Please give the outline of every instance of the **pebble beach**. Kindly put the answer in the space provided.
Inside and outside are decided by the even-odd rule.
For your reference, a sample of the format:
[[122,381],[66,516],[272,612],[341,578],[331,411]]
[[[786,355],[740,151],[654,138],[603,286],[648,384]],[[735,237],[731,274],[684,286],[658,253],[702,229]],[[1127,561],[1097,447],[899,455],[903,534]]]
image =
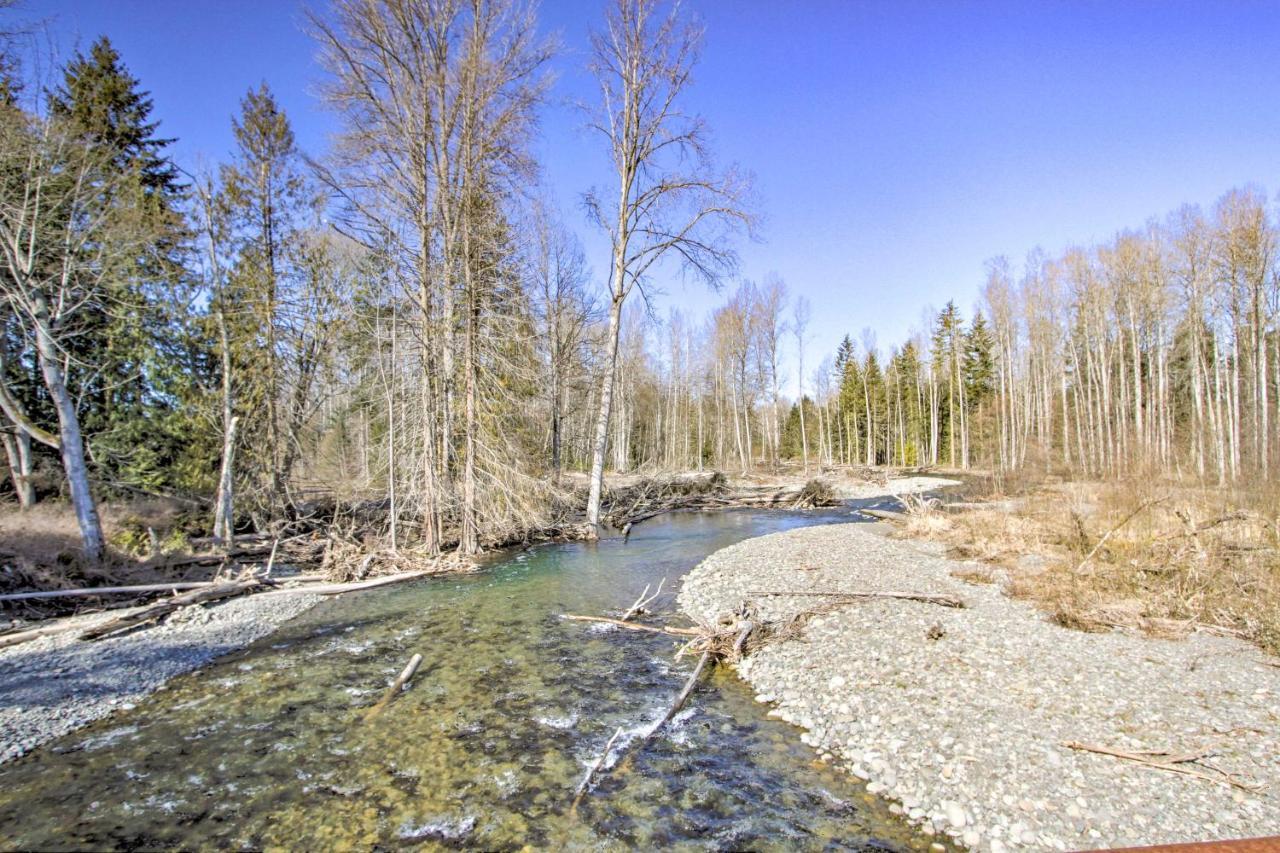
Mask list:
[[[685,578],[678,603],[694,621],[711,622],[751,600],[764,618],[788,618],[822,600],[811,596],[759,595],[763,592],[895,592],[948,594],[964,599],[964,609],[898,599],[862,600],[811,618],[799,637],[773,643],[739,663],[738,670],[774,715],[792,723],[821,759],[841,766],[926,832],[976,850],[1068,850],[1280,834],[1280,667],[1260,650],[1239,640],[1199,633],[1178,642],[1125,633],[1087,634],[1054,625],[1027,603],[1013,600],[996,584],[969,584],[951,574],[973,565],[948,560],[934,544],[890,539],[872,525],[845,524],[801,529],[745,541],[713,554]],[[1133,754],[1181,768],[1173,771],[1079,747]]]

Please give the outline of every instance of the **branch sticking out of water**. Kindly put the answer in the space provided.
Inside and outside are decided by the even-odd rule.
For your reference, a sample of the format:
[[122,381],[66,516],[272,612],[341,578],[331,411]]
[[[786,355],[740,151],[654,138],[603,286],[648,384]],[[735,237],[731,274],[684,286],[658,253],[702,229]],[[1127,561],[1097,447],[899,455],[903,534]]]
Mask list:
[[615,731],[594,763],[590,766],[583,779],[576,790],[575,795],[570,811],[570,816],[574,817],[581,801],[587,791],[594,776],[604,764],[615,742],[624,732],[623,728],[619,727]]
[[711,657],[711,653],[710,650],[703,652],[694,670],[664,717],[655,724],[644,737],[641,745],[652,738],[676,715],[686,702],[702,672]]
[[636,601],[621,617],[622,621],[627,621],[638,615],[642,615],[647,612],[646,608],[661,595],[663,586],[665,582],[665,577],[660,580],[657,590],[650,597],[648,594],[650,586],[646,586]]
[[383,695],[379,701],[367,711],[364,718],[366,722],[377,716],[402,690],[416,672],[422,660],[421,654],[415,653],[400,674]]
[[601,617],[571,614],[561,614],[561,618],[576,621],[595,622],[614,625],[629,630],[665,634],[673,636],[699,636],[703,633],[699,629],[689,628],[676,628],[655,626],[607,617]]

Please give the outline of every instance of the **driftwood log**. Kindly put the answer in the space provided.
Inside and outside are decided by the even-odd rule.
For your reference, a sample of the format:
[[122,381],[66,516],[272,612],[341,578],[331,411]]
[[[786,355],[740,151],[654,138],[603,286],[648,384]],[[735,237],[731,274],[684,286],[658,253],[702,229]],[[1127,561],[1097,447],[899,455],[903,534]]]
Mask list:
[[616,741],[623,733],[625,729],[618,727],[607,742],[603,750],[587,771],[575,792],[575,796],[570,809],[570,818],[576,816],[577,809],[580,803],[588,789],[593,778],[603,765]]
[[[74,616],[54,621],[35,628],[12,632],[0,635],[0,649],[5,648],[47,636],[53,636],[81,629],[85,620],[83,617]],[[118,616],[126,612],[133,612],[140,608],[131,608],[119,611]]]
[[703,652],[690,676],[666,713],[645,735],[644,743],[652,738],[665,726],[671,721],[684,705],[695,686],[704,669],[711,658],[711,650]]
[[246,593],[264,585],[258,577],[246,580],[224,583],[176,596],[106,621],[82,632],[78,638],[82,640],[96,640],[158,619],[184,607],[223,599]]
[[325,584],[303,587],[275,589],[262,594],[266,595],[312,594],[319,595],[335,595],[358,590],[369,589],[429,576],[435,573],[427,570],[419,570],[388,575],[368,580],[348,583]]
[[402,692],[406,685],[414,675],[421,664],[422,654],[415,653],[411,658],[402,671],[385,692],[378,702],[365,713],[365,722],[375,717]]
[[818,597],[835,600],[844,600],[851,601],[881,599],[892,599],[922,602],[953,608],[964,608],[967,604],[961,599],[952,595],[923,593],[860,591],[854,592],[832,591],[751,591],[749,595],[760,596],[791,597]]
[[206,588],[217,585],[217,581],[189,581],[125,586],[93,587],[6,594],[0,596],[0,602],[9,602],[112,595],[143,595],[149,593],[166,592]]
[[700,636],[703,632],[695,628],[678,628],[647,625],[643,623],[633,622],[607,617],[601,617],[572,614],[562,614],[561,618],[574,621],[583,621],[610,624],[628,630],[663,634],[680,637],[693,637]]
[[330,596],[397,583],[429,575],[428,570],[395,574],[360,582],[340,584],[324,584],[325,577],[320,574],[302,574],[274,579],[254,578],[241,581],[208,581],[51,591],[47,593],[17,595],[38,595],[43,598],[70,597],[89,597],[101,594],[127,594],[140,595],[184,589],[190,592],[146,605],[116,610],[117,616],[83,629],[83,616],[72,616],[30,629],[0,634],[0,649],[44,637],[81,630],[80,639],[92,640],[161,618],[183,607],[219,600],[243,593],[253,593],[269,595],[313,594]]
[[880,520],[898,522],[904,522],[908,517],[905,513],[893,511],[865,508],[860,508],[857,512]]
[[1210,753],[1206,751],[1182,754],[1153,751],[1134,752],[1115,749],[1073,741],[1066,741],[1061,744],[1066,748],[1113,757],[1136,763],[1150,768],[1182,774],[1206,781],[1229,786],[1243,791],[1256,792],[1264,786],[1241,782],[1223,771],[1208,765],[1203,765],[1208,771],[1182,766],[1208,757]]

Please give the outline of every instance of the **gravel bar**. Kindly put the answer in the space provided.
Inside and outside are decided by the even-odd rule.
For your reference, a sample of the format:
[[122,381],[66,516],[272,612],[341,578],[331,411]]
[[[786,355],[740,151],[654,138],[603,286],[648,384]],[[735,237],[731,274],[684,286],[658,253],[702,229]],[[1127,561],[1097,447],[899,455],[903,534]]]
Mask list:
[[[0,651],[0,763],[12,760],[47,742],[118,710],[132,708],[140,699],[161,687],[165,682],[271,633],[279,625],[318,603],[320,596],[298,594],[286,596],[251,595],[179,611],[161,623],[119,636],[93,642],[78,641],[72,632],[41,638]],[[110,612],[84,617],[85,628],[119,614]]]
[[[950,593],[966,600],[965,610],[903,600],[865,600],[813,618],[800,639],[771,644],[739,665],[739,671],[774,715],[805,729],[801,738],[827,760],[844,767],[929,834],[944,834],[973,850],[1060,850],[1236,838],[1280,833],[1280,673],[1275,659],[1238,640],[1200,634],[1181,641],[1151,639],[1130,633],[1088,634],[1056,626],[1028,604],[1006,597],[998,586],[967,584],[951,574],[972,565],[944,559],[937,545],[888,539],[872,525],[845,524],[794,530],[742,542],[712,555],[686,577],[678,600],[687,615],[708,622],[752,598],[766,617],[784,617],[815,606],[814,597],[757,597],[757,591],[863,591]],[[1213,776],[1208,764],[1259,790],[1248,790],[1063,746],[1067,741],[1129,752],[1210,753],[1199,763],[1177,765]]]

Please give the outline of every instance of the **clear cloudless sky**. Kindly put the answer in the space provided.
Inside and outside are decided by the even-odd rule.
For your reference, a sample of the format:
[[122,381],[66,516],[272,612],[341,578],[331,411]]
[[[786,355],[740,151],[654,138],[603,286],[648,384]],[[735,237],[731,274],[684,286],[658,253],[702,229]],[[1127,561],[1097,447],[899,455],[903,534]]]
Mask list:
[[[755,280],[774,270],[814,305],[808,366],[832,351],[843,334],[874,328],[884,349],[921,326],[922,309],[954,298],[968,316],[978,296],[987,259],[1003,254],[1017,263],[1035,246],[1054,252],[1067,246],[1101,241],[1189,202],[1209,207],[1226,189],[1248,183],[1280,189],[1280,3],[1243,0],[1053,2],[912,2],[908,0],[686,0],[685,7],[705,22],[707,40],[687,106],[708,118],[717,156],[755,172],[764,239],[742,246],[742,275]],[[155,114],[183,166],[224,157],[231,147],[230,119],[246,89],[266,80],[290,114],[301,146],[320,154],[336,124],[313,94],[322,77],[299,0],[24,0],[19,16],[46,19],[62,56],[106,33],[155,100]],[[546,182],[571,226],[581,234],[598,278],[608,253],[580,215],[580,193],[609,181],[600,141],[587,135],[573,103],[595,93],[585,69],[588,32],[602,17],[604,0],[543,0],[540,20],[563,44],[538,146]],[[672,276],[657,306],[702,314],[722,298]],[[325,0],[304,0],[323,13]]]

